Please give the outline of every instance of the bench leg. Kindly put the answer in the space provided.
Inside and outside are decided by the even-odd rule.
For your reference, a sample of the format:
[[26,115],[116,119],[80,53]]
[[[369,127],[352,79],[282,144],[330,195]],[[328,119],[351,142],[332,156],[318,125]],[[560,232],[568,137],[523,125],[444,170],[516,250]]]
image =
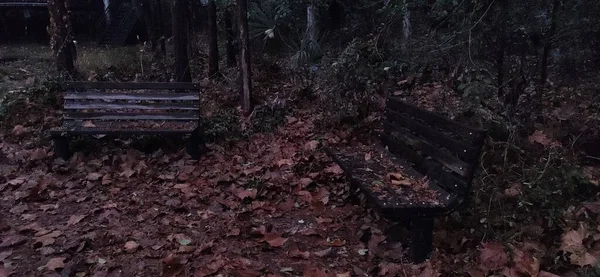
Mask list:
[[411,242],[410,249],[411,259],[416,263],[421,263],[428,259],[432,251],[433,233],[434,217],[419,217],[417,218],[411,218]]
[[202,154],[207,153],[208,149],[205,145],[203,140],[201,131],[197,130],[192,133],[192,134],[189,139],[186,146],[186,150],[189,155],[195,160],[198,160]]
[[58,137],[54,137],[54,152],[55,156],[61,158],[66,161],[68,161],[70,157],[69,145],[69,141],[67,137],[63,136],[56,136]]

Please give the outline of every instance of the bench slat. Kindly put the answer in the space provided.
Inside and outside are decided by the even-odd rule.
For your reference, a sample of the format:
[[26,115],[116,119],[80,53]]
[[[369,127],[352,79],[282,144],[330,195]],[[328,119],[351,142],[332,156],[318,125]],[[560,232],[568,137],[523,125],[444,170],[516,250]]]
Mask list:
[[145,120],[168,121],[199,121],[199,113],[96,113],[74,112],[71,113],[65,113],[63,119],[66,120],[92,120],[107,121],[130,120]]
[[181,103],[155,104],[140,104],[118,103],[64,103],[64,110],[123,110],[127,109],[136,110],[184,110],[195,111],[199,110],[198,106],[194,104]]
[[462,176],[468,176],[471,166],[459,159],[445,152],[426,141],[392,125],[385,121],[384,126],[384,130],[395,138],[401,143],[414,148],[439,162],[452,171]]
[[390,97],[387,102],[387,107],[394,111],[405,113],[417,118],[422,119],[433,126],[458,135],[472,142],[477,142],[481,141],[485,133],[483,130],[464,125],[434,113],[414,106],[404,102],[396,98]]
[[179,82],[125,82],[121,83],[117,82],[64,82],[64,88],[71,89],[138,89],[156,89],[179,90],[197,90],[201,89],[201,85],[199,83]]
[[405,157],[413,163],[418,171],[425,175],[429,176],[430,178],[438,180],[438,183],[448,191],[460,195],[465,195],[468,191],[470,184],[466,182],[462,179],[443,169],[442,165],[426,159],[409,147],[404,144],[398,143],[398,140],[391,135],[385,133],[381,135],[382,141],[392,153]]
[[386,109],[386,115],[388,120],[394,124],[399,124],[407,128],[411,131],[421,136],[427,140],[447,149],[453,154],[457,156],[461,159],[470,162],[475,161],[478,157],[478,148],[470,144],[455,139],[430,127],[420,123],[415,120],[394,111],[390,109]]
[[199,95],[195,93],[116,93],[94,92],[66,92],[64,98],[66,100],[122,100],[145,101],[199,101]]
[[62,136],[63,134],[84,135],[122,135],[126,136],[145,135],[182,135],[191,134],[194,130],[180,130],[158,129],[147,130],[141,129],[67,129],[63,129],[59,128],[57,129],[53,129],[49,132],[51,136]]

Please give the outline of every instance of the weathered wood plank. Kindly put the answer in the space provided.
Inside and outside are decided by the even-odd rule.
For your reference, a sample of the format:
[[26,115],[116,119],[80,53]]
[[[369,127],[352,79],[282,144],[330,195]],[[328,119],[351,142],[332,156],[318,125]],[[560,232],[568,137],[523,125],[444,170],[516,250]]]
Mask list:
[[449,136],[430,127],[420,123],[408,117],[386,108],[386,117],[393,127],[397,124],[413,132],[427,140],[440,146],[447,149],[451,153],[463,160],[469,162],[475,161],[478,157],[478,148],[472,144],[457,140]]
[[381,139],[384,145],[386,145],[390,152],[405,158],[410,162],[414,164],[415,168],[421,173],[428,176],[432,179],[437,180],[439,185],[448,191],[460,195],[465,195],[468,191],[470,184],[464,180],[443,169],[442,165],[431,160],[426,159],[410,147],[391,135],[392,134],[383,133],[381,135]]
[[127,83],[109,82],[64,82],[64,87],[68,89],[126,89],[130,90],[135,89],[155,89],[178,90],[198,90],[202,88],[199,83],[183,82],[131,82]]
[[387,107],[392,110],[397,112],[409,114],[410,116],[421,119],[436,127],[460,136],[472,142],[480,142],[485,133],[483,130],[467,126],[434,113],[414,106],[404,102],[396,98],[389,97],[387,101]]
[[199,110],[197,105],[185,103],[185,104],[172,103],[166,104],[165,103],[159,104],[140,104],[118,103],[64,103],[64,110],[182,110],[195,111]]
[[199,101],[199,95],[195,93],[124,93],[120,92],[118,93],[96,92],[66,92],[64,98],[66,100],[120,100],[143,101]]
[[130,120],[144,120],[167,121],[199,121],[199,114],[197,113],[127,113],[95,113],[75,112],[64,114],[64,120],[92,120],[107,121]]
[[393,138],[397,139],[398,143],[402,143],[414,148],[417,151],[429,156],[442,164],[450,170],[462,176],[467,176],[471,168],[471,166],[463,161],[453,156],[434,146],[428,142],[405,131],[397,130],[388,122],[384,122],[384,128],[387,134],[391,134]]

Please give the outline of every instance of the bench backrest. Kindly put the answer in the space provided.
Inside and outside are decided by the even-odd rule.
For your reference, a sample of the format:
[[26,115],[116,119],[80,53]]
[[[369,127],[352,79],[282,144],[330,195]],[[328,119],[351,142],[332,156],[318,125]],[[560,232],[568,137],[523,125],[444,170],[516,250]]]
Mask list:
[[396,98],[388,98],[386,105],[386,117],[384,123],[384,132],[381,137],[383,142],[391,152],[400,156],[412,162],[416,170],[428,176],[450,192],[463,196],[468,194],[473,174],[478,165],[479,156],[485,137],[485,131],[470,127],[428,111],[406,103]]
[[123,83],[101,82],[67,82],[62,85],[67,89],[64,96],[64,107],[65,111],[63,119],[67,121],[95,120],[106,121],[141,120],[154,121],[193,121],[199,119],[199,91],[202,87],[196,83]]

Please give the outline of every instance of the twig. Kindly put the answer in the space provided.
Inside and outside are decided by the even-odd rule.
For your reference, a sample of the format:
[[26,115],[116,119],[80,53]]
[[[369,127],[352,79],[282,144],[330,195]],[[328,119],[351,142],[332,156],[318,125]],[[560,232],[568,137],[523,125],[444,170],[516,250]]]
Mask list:
[[547,161],[542,172],[538,177],[532,184],[532,185],[536,183],[542,178],[545,173],[547,169],[551,159],[552,151],[550,151],[549,154]]

